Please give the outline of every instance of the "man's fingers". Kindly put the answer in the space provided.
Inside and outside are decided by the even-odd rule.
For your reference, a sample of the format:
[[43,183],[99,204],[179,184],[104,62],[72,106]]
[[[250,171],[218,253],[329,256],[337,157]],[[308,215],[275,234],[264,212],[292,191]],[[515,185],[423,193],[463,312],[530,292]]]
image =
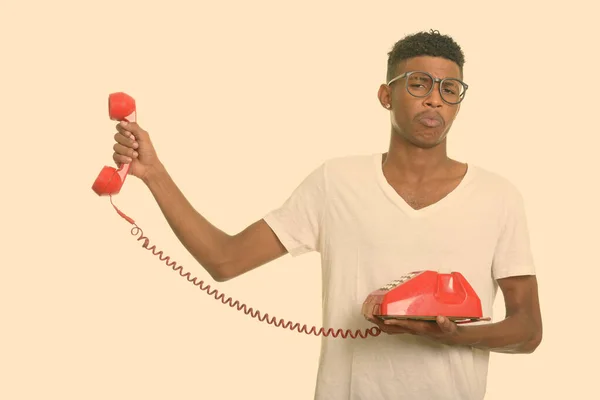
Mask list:
[[129,138],[134,139],[135,137],[132,132],[127,129],[122,123],[118,123],[115,127],[116,127],[118,133],[122,134],[125,137]]
[[127,164],[131,162],[133,160],[132,159],[128,157],[117,153],[113,153],[113,159],[116,165],[119,167],[123,164]]
[[132,135],[137,140],[145,140],[148,134],[142,129],[139,126],[136,122],[130,122],[120,121],[116,126],[117,130],[121,133],[128,137]]
[[115,141],[120,144],[129,147],[136,148],[140,146],[133,136],[129,136],[128,133],[124,133],[116,132],[114,136]]
[[137,157],[138,153],[133,149],[129,147],[123,145],[119,143],[115,143],[113,147],[114,150],[116,154],[122,155],[128,157],[132,159]]
[[416,334],[415,332],[409,329],[391,325],[380,324],[379,327],[382,331],[383,332],[389,334]]
[[399,327],[400,327],[407,329],[423,329],[423,328],[428,326],[426,322],[416,320],[406,319],[390,319],[384,322],[387,324],[392,325]]
[[442,316],[438,316],[436,320],[437,323],[442,330],[442,331],[447,332],[452,332],[455,328],[455,324],[448,318]]
[[362,312],[365,318],[370,321],[375,323],[379,323],[378,322],[374,320],[376,319],[373,314],[376,312],[374,307],[373,304],[375,302],[375,298],[370,297],[365,300],[365,301],[362,306]]

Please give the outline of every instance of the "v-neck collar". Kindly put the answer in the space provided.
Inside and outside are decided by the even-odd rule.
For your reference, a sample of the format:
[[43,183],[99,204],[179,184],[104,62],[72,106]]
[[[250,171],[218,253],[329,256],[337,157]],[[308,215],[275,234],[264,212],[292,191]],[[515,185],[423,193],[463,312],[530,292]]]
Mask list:
[[436,210],[441,208],[456,199],[457,196],[462,192],[464,188],[473,177],[475,167],[470,164],[467,164],[467,171],[456,188],[443,198],[437,202],[420,209],[415,209],[406,202],[402,196],[400,196],[387,180],[383,172],[383,153],[376,153],[373,157],[373,163],[375,170],[376,178],[379,185],[388,198],[403,211],[408,215],[415,217],[423,217],[430,214]]

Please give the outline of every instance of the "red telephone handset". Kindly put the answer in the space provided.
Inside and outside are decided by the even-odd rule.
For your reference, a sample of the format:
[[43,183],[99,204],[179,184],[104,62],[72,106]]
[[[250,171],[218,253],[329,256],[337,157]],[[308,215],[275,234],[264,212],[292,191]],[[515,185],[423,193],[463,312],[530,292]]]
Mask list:
[[[373,292],[365,300],[361,309],[364,315],[371,313],[381,319],[397,318],[435,320],[437,315],[447,316],[459,323],[490,319],[482,317],[481,303],[474,290],[460,273],[454,272],[445,274],[432,271],[418,271],[404,276]],[[378,336],[382,331],[377,327],[368,328],[364,333],[360,330],[326,329],[313,327],[309,329],[304,325],[271,317],[240,302],[224,295],[195,277],[190,279],[190,272],[184,273],[183,268],[166,256],[153,245],[149,247],[149,240],[133,220],[113,205],[118,214],[134,226],[130,233],[139,236],[137,240],[143,242],[143,248],[149,250],[168,266],[199,288],[223,303],[235,308],[263,322],[309,334],[347,338]],[[92,186],[93,191],[100,196],[106,195],[111,196],[120,192],[129,170],[131,164],[124,164],[117,169],[108,165],[103,168]],[[109,116],[112,120],[136,122],[136,103],[132,97],[122,92],[109,94],[108,102]]]
[[[92,186],[93,191],[100,196],[118,194],[124,183],[130,168],[130,164],[123,164],[118,169],[108,166],[104,166]],[[109,118],[116,121],[121,121],[136,122],[136,104],[134,99],[126,93],[120,92],[109,94],[108,103]]]

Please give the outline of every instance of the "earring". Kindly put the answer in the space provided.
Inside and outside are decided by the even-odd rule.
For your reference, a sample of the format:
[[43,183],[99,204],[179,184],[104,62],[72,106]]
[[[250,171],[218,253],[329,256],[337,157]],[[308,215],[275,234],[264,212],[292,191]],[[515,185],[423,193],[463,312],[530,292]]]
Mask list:
[[391,105],[390,104],[386,104],[385,107],[388,109],[390,109]]

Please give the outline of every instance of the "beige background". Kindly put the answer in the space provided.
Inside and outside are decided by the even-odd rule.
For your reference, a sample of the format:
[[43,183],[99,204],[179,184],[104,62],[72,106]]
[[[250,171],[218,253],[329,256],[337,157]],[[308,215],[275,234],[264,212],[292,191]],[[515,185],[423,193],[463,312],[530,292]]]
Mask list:
[[[109,92],[126,91],[137,99],[141,126],[149,130],[165,164],[196,208],[217,225],[233,234],[281,203],[312,168],[333,156],[386,150],[389,128],[388,113],[379,106],[375,94],[385,75],[386,54],[394,42],[406,34],[432,28],[454,36],[466,53],[466,81],[472,86],[450,135],[450,155],[506,175],[523,191],[538,269],[545,328],[544,342],[535,354],[520,356],[492,355],[487,399],[593,398],[596,392],[597,363],[598,223],[597,167],[599,83],[597,8],[594,1],[469,3],[380,1],[367,6],[365,1],[292,2],[272,1],[183,2],[174,0],[154,6],[142,1],[47,1],[20,2],[3,0],[0,12],[3,165],[0,363],[0,399],[150,399],[251,398],[299,400],[312,398],[320,339],[263,324],[213,300],[142,249],[106,198],[99,198],[89,188],[103,165],[111,165],[114,123],[108,119],[106,103]],[[217,288],[263,312],[320,327],[320,275],[317,254],[293,259],[286,257]],[[115,203],[139,223],[151,240],[194,274],[212,283],[174,237],[146,188],[131,176]],[[496,305],[496,319],[504,317],[501,295]]]

